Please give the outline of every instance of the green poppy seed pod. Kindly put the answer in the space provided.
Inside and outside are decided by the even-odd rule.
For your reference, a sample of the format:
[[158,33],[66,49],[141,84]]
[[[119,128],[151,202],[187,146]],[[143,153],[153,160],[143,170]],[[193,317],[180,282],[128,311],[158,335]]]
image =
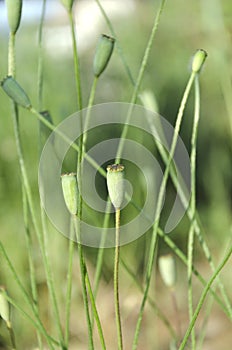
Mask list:
[[61,0],[61,2],[68,11],[71,11],[72,9],[72,5],[73,7],[74,0]]
[[159,271],[165,285],[170,288],[174,287],[174,286],[176,282],[176,269],[174,257],[172,255],[168,254],[168,255],[161,256],[158,261]]
[[8,21],[10,29],[10,31],[14,34],[16,33],[20,24],[22,8],[22,0],[5,0],[7,8]]
[[120,164],[114,164],[112,165],[108,165],[107,168],[107,185],[110,199],[115,209],[119,209],[121,207],[124,197],[124,193],[125,191],[123,178],[124,180],[124,166]]
[[207,52],[205,50],[201,49],[200,49],[198,50],[197,50],[193,58],[192,63],[192,72],[199,73],[202,68],[207,56]]
[[99,77],[106,68],[108,64],[113,51],[115,40],[115,39],[111,37],[104,34],[102,34],[99,40],[96,50],[93,65],[94,76]]
[[6,322],[7,326],[11,325],[10,324],[10,305],[6,297],[6,292],[5,287],[0,287],[0,315],[2,319]]
[[78,206],[78,193],[77,178],[75,173],[68,173],[70,174],[65,174],[61,175],[62,189],[65,202],[67,208],[71,214],[75,215],[77,214]]
[[1,85],[6,94],[16,103],[24,107],[25,108],[29,108],[31,107],[31,103],[28,96],[27,95],[23,89],[18,83],[12,76],[7,76],[1,83]]

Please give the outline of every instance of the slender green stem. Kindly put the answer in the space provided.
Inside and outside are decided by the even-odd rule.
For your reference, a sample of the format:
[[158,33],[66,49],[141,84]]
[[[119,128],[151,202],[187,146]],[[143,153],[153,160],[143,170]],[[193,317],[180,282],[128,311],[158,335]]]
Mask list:
[[78,109],[81,110],[82,108],[82,93],[81,86],[80,67],[78,53],[77,46],[75,30],[75,26],[73,12],[71,9],[68,13],[70,23],[72,40],[73,50],[73,55],[74,65],[75,75],[76,87],[77,95]]
[[73,217],[74,226],[75,230],[76,237],[78,244],[78,248],[79,262],[81,275],[82,289],[83,298],[85,311],[88,330],[89,349],[93,350],[94,349],[93,336],[91,320],[89,309],[89,305],[87,292],[86,281],[87,270],[83,254],[82,246],[80,242],[80,221],[79,217]]
[[73,272],[73,263],[75,247],[74,234],[74,227],[73,222],[71,219],[70,225],[70,229],[69,248],[68,260],[67,281],[66,293],[65,312],[65,344],[68,350],[69,344],[70,321],[71,307],[72,292]]
[[150,36],[146,47],[140,68],[136,81],[133,92],[130,102],[130,105],[127,116],[120,139],[119,145],[117,150],[116,159],[115,163],[120,163],[120,160],[124,146],[125,141],[129,126],[129,122],[132,116],[134,105],[137,99],[137,98],[144,73],[152,47],[155,35],[157,31],[161,16],[166,0],[162,0],[156,16],[154,21]]
[[9,36],[8,53],[8,75],[14,77],[15,75],[15,34],[11,32],[10,32]]
[[226,254],[225,257],[221,263],[215,271],[212,276],[209,280],[203,291],[195,311],[193,315],[192,319],[186,332],[182,342],[178,350],[184,350],[188,339],[191,333],[199,314],[202,308],[204,302],[211,287],[213,283],[219,275],[221,271],[226,264],[229,259],[230,259],[232,252],[232,248],[231,246],[229,250]]
[[[195,229],[194,231],[196,208],[196,152],[197,136],[200,114],[200,94],[199,79],[197,74],[195,80],[195,98],[194,117],[192,134],[191,141],[191,153],[190,157],[191,171],[191,199],[190,203],[191,211],[191,217],[189,233],[188,238],[188,266],[187,270],[188,282],[188,299],[189,317],[190,322],[193,315],[193,298],[192,275],[193,257],[194,243],[194,237]],[[192,349],[195,350],[196,348],[196,340],[194,326],[191,333],[192,345]]]
[[161,184],[158,196],[156,212],[156,220],[153,226],[153,230],[149,253],[147,269],[146,278],[146,284],[144,294],[140,308],[139,314],[137,322],[136,327],[133,343],[133,350],[137,348],[143,313],[148,295],[152,273],[152,270],[155,253],[155,249],[157,242],[157,232],[159,224],[160,217],[163,199],[168,178],[170,166],[173,158],[176,146],[181,124],[187,100],[195,77],[195,73],[192,73],[186,86],[177,116],[174,133],[171,145],[169,157],[165,170]]
[[46,0],[43,0],[39,26],[38,37],[38,80],[37,78],[38,84],[38,108],[41,112],[43,104],[43,102],[42,104],[43,98],[43,60],[42,49],[43,29],[45,16],[46,8]]
[[58,343],[50,337],[47,333],[36,311],[34,307],[34,303],[32,301],[29,295],[25,289],[16,272],[7,254],[1,241],[0,242],[0,250],[10,271],[11,271],[13,278],[16,283],[18,287],[21,291],[23,295],[24,299],[30,307],[38,323],[35,323],[35,322],[30,316],[26,314],[24,310],[20,307],[10,298],[6,295],[7,300],[14,306],[18,309],[34,324],[36,329],[38,329],[39,328],[41,332],[45,337],[51,349],[54,349],[51,342],[53,342]]
[[[148,297],[148,302],[161,321],[162,321],[169,331],[172,337],[176,340],[177,340],[177,336],[175,331],[171,324],[162,311],[158,306],[154,300],[149,296]],[[142,286],[134,272],[130,269],[127,263],[121,258],[120,257],[120,261],[125,270],[129,275],[135,283],[139,290],[144,294],[144,291],[143,286]]]
[[16,344],[14,331],[11,324],[12,323],[8,324],[7,328],[8,328],[10,338],[11,342],[12,350],[16,350]]
[[106,350],[106,347],[103,332],[100,320],[96,306],[95,299],[92,289],[88,274],[87,272],[85,277],[86,281],[86,284],[90,300],[94,316],[97,326],[100,340],[101,344],[103,350]]
[[120,307],[119,296],[119,264],[120,244],[120,210],[118,207],[115,212],[115,248],[114,269],[114,292],[115,312],[116,323],[117,329],[118,349],[118,350],[122,350],[123,348],[122,330],[121,321]]

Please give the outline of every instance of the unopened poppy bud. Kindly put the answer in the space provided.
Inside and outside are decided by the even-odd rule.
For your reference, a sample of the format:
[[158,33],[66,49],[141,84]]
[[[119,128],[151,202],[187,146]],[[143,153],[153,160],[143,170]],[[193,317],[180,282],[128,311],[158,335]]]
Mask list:
[[21,18],[22,6],[22,0],[5,0],[7,8],[8,22],[9,24],[10,30],[14,35],[17,31],[20,23]]
[[6,292],[5,287],[0,286],[0,315],[2,319],[6,322],[8,328],[9,327],[11,326],[10,317],[10,305],[6,297]]
[[168,254],[168,255],[161,256],[158,261],[159,268],[160,274],[162,278],[165,285],[170,288],[174,287],[176,280],[176,269],[174,257],[172,255]]
[[77,214],[78,206],[78,193],[77,178],[75,173],[68,173],[70,174],[65,174],[61,175],[62,189],[65,202],[67,208],[71,214],[75,215]]
[[75,0],[61,0],[61,1],[65,8],[69,11],[71,11],[74,1]]
[[197,50],[193,58],[192,63],[192,71],[196,73],[199,73],[202,68],[204,63],[207,56],[207,52],[205,50],[201,49],[200,49],[198,50]]
[[100,38],[96,49],[93,66],[94,76],[99,77],[106,68],[108,64],[113,51],[115,40],[115,39],[111,37],[104,34],[102,34]]
[[24,107],[25,108],[29,108],[31,107],[31,103],[28,96],[27,95],[23,89],[18,83],[12,76],[7,76],[1,83],[1,85],[6,94],[16,103]]
[[115,164],[111,165],[107,165],[107,185],[110,199],[115,209],[119,209],[121,207],[124,197],[124,191],[125,193],[124,184],[124,166],[120,164]]

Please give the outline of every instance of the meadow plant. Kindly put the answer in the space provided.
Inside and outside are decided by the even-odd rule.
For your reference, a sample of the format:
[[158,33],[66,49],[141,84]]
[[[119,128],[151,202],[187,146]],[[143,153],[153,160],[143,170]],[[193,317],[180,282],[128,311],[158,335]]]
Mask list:
[[[147,109],[159,109],[159,100],[152,91],[144,93],[143,87],[153,50],[154,42],[166,4],[166,0],[161,0],[156,11],[147,43],[135,79],[125,55],[123,45],[101,1],[95,1],[110,34],[100,34],[89,70],[92,84],[87,94],[84,87],[82,71],[82,56],[79,51],[78,38],[75,22],[75,7],[80,5],[78,0],[60,0],[68,17],[72,47],[72,57],[75,92],[75,107],[79,114],[79,138],[73,142],[69,135],[52,120],[45,97],[46,64],[43,59],[45,16],[47,1],[43,0],[39,26],[37,72],[37,90],[33,92],[18,76],[21,69],[17,64],[16,39],[20,34],[21,16],[23,9],[23,1],[5,0],[9,28],[8,69],[2,77],[1,88],[11,101],[14,132],[20,174],[25,243],[28,271],[25,275],[17,269],[17,262],[5,246],[4,239],[0,239],[1,268],[9,274],[19,294],[4,279],[4,275],[0,269],[0,283],[6,285],[8,293],[4,287],[0,287],[0,314],[9,332],[9,339],[3,339],[12,349],[28,348],[49,349],[148,349],[161,349],[153,333],[153,320],[158,320],[167,334],[165,345],[175,349],[203,349],[205,329],[201,330],[197,321],[203,313],[206,300],[210,294],[208,314],[204,319],[206,325],[214,302],[228,322],[232,322],[232,307],[226,284],[220,275],[232,255],[231,240],[229,247],[223,252],[220,264],[214,262],[213,251],[207,241],[197,205],[197,145],[200,117],[201,95],[199,82],[207,56],[206,50],[198,49],[193,56],[188,80],[180,102],[171,137],[167,133],[159,118],[155,128],[151,118],[144,119],[143,124],[148,123],[152,135],[136,130],[131,122],[135,116],[138,104],[142,104],[155,120],[156,115]],[[54,188],[60,193],[64,205],[57,220],[68,222],[60,251],[56,251],[55,240],[59,233],[50,224],[46,215],[44,200],[48,194],[44,191],[43,184],[39,183],[41,199],[35,196],[27,160],[28,147],[24,145],[21,119],[24,113],[39,121],[38,143],[39,155],[43,152],[44,139],[51,144],[57,162],[61,162],[58,187]],[[132,90],[123,124],[106,122],[99,133],[93,121],[95,97],[111,74],[115,78],[116,74],[111,61],[121,62]],[[144,192],[149,193],[145,169],[137,169],[136,157],[146,159],[142,150],[141,156],[134,151],[125,156],[124,151],[132,137],[143,146],[148,145],[149,152],[162,163],[162,178],[157,190],[157,202],[154,195],[153,217],[143,210]],[[186,212],[184,219],[184,231],[187,236],[187,249],[172,237],[163,223],[165,197],[170,185],[177,193]],[[187,110],[189,119],[193,115],[190,143],[190,200],[188,204],[187,185],[180,176],[174,159],[179,147],[179,137]],[[138,227],[149,221],[149,227],[138,242],[121,248],[122,228],[126,226],[125,234],[133,238],[129,223],[138,215],[142,215]],[[89,192],[99,192],[99,203],[104,200],[104,210],[93,208],[86,200],[83,185],[90,180],[85,173],[85,161],[95,172],[94,188],[89,184]],[[107,138],[117,138],[117,146],[109,153],[99,152],[107,157],[98,162],[91,150],[93,140],[99,145]],[[86,249],[83,244],[83,235],[92,236],[88,231],[93,226],[102,231],[97,248],[93,245]],[[174,322],[165,308],[160,307],[159,298],[166,290],[172,295]],[[60,139],[75,155],[71,161],[60,159],[59,147]],[[204,258],[204,265],[212,270],[207,278],[199,266],[195,264],[196,251]],[[114,317],[109,316],[103,300],[109,297],[108,308],[114,303]],[[20,338],[20,324],[22,318],[27,326],[25,337]],[[186,285],[178,281],[178,268],[185,275]],[[194,102],[191,114],[187,107],[191,95]],[[57,275],[55,265],[62,259],[63,266]],[[115,250],[105,248],[110,236],[113,231],[111,246]],[[202,289],[195,294],[195,276]],[[159,284],[159,275],[155,274],[157,265],[164,285]],[[135,183],[132,192],[125,182]],[[42,312],[44,302],[48,311],[46,317]],[[53,232],[54,248],[51,244],[50,231]],[[179,312],[185,301],[184,316]],[[29,336],[31,328],[35,330],[36,336]],[[38,102],[36,107],[34,100],[34,92]],[[61,204],[54,201],[54,209]],[[67,116],[62,115],[63,121],[68,120]],[[162,250],[168,250],[168,254],[162,254]],[[64,207],[68,214],[63,217]],[[44,285],[39,274],[44,276]],[[190,94],[194,86],[194,97]],[[188,295],[186,302],[182,295]],[[133,286],[128,283],[130,276]],[[76,267],[76,256],[79,262]],[[151,178],[156,181],[155,174]]]

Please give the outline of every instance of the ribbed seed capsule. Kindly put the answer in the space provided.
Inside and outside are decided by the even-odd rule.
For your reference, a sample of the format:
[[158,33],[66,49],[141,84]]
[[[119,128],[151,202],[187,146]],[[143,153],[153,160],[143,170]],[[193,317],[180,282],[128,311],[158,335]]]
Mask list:
[[1,83],[1,85],[3,89],[8,96],[13,99],[13,101],[22,106],[25,108],[29,108],[31,107],[31,103],[28,96],[27,95],[23,89],[18,83],[12,76],[7,76]]
[[120,164],[115,164],[111,165],[107,165],[107,185],[110,199],[115,209],[119,209],[121,206],[123,202],[125,189],[124,188],[124,180],[123,182],[124,176],[124,166]]
[[176,282],[176,269],[174,257],[172,255],[168,254],[169,255],[164,255],[160,257],[159,258],[158,263],[160,274],[162,278],[165,285],[170,288],[174,287],[174,286]]
[[10,31],[14,34],[16,33],[20,24],[22,8],[22,0],[5,0],[7,8],[8,21],[10,29]]
[[201,49],[200,49],[198,50],[197,50],[193,58],[192,65],[192,71],[196,73],[199,73],[202,68],[205,61],[207,57],[207,52],[205,50]]
[[68,173],[70,174],[65,174],[61,175],[62,189],[65,202],[67,208],[71,214],[75,215],[77,214],[78,206],[78,193],[77,178],[75,173]]
[[0,287],[0,315],[2,318],[6,323],[9,328],[10,325],[10,306],[8,300],[6,298],[6,291],[4,287]]
[[61,2],[68,11],[71,11],[74,1],[75,0],[61,0]]
[[103,72],[106,68],[108,64],[113,51],[115,40],[115,39],[111,37],[104,34],[102,34],[99,40],[96,50],[93,65],[94,76],[99,77]]

